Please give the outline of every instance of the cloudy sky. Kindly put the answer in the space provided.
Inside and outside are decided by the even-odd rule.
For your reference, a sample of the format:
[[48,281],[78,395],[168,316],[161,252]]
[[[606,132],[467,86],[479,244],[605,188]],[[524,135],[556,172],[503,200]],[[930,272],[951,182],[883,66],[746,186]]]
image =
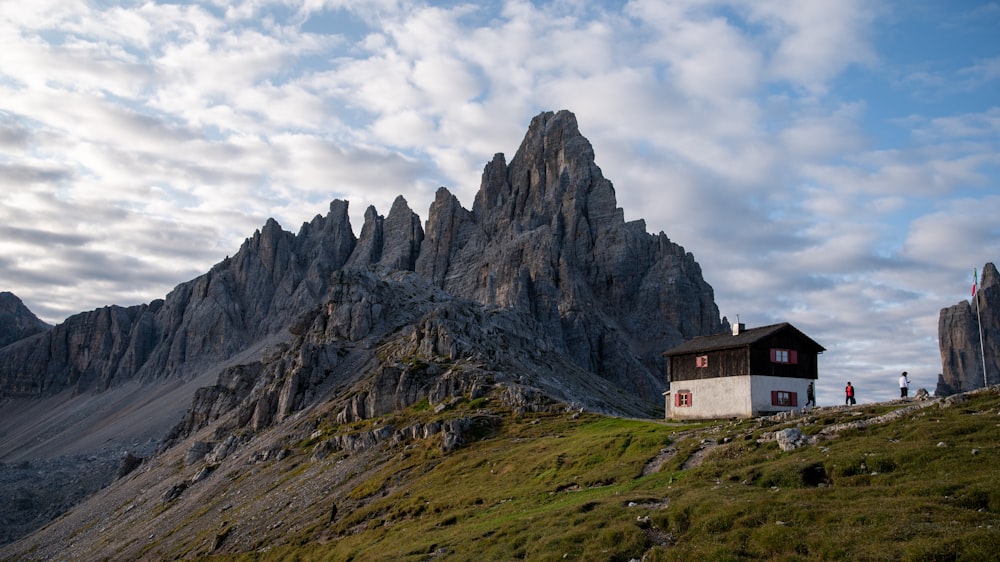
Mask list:
[[336,198],[348,199],[356,234],[368,204],[385,214],[398,193],[424,218],[437,186],[446,186],[470,209],[483,167],[496,151],[512,157],[533,115],[546,110],[573,110],[629,220],[643,218],[651,234],[662,231],[695,255],[724,315],[754,326],[789,320],[829,349],[821,358],[820,403],[840,402],[845,381],[853,380],[862,402],[893,397],[898,371],[909,370],[914,386],[933,390],[940,367],[936,329],[939,309],[970,297],[972,269],[1000,258],[1000,3],[951,0],[758,0],[412,2],[404,0],[264,0],[191,2],[48,0],[0,2],[0,290],[12,291],[48,323],[108,304],[133,305],[157,298],[234,252],[270,216],[293,233]]

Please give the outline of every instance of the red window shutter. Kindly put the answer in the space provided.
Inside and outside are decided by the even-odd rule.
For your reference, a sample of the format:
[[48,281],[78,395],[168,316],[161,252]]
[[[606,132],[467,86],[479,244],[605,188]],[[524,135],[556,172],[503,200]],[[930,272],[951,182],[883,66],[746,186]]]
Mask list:
[[693,393],[688,393],[687,397],[688,405],[689,407],[693,405]]
[[675,406],[679,407],[681,404],[681,400],[680,393],[675,393],[674,398]]
[[790,351],[789,352],[789,362],[792,364],[797,364],[797,351],[793,350],[792,350]]
[[770,351],[770,361],[772,362],[776,362],[777,360],[777,351],[775,348],[771,348]]
[[[779,405],[778,395],[778,391],[772,391],[771,394],[772,405]],[[773,349],[772,351],[772,356],[773,354]]]
[[790,406],[795,407],[797,407],[797,393],[795,392],[791,392],[789,393],[790,397]]

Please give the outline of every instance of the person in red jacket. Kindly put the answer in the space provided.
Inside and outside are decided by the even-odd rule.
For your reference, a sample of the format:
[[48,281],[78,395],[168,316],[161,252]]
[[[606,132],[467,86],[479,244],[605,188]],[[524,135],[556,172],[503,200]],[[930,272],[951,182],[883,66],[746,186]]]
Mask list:
[[856,404],[855,395],[855,390],[850,381],[848,381],[845,390],[845,394],[846,396],[845,401],[845,405],[852,405]]

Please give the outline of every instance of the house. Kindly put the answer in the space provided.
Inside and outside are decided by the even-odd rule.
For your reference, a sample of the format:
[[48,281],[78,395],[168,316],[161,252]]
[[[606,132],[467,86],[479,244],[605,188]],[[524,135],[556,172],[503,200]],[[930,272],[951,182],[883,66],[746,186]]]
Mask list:
[[664,393],[667,419],[707,419],[767,415],[802,407],[807,401],[807,390],[810,383],[818,378],[818,355],[826,349],[788,323],[746,329],[744,324],[736,323],[730,333],[693,338],[663,353],[667,360],[667,374],[670,390]]

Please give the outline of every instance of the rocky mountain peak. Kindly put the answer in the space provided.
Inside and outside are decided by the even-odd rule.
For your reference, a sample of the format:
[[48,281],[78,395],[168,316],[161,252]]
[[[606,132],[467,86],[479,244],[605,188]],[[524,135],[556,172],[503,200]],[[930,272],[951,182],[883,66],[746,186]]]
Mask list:
[[13,292],[0,292],[0,348],[13,342],[47,330],[52,327],[39,319]]
[[379,215],[374,206],[369,206],[364,215],[364,222],[357,246],[346,265],[348,267],[363,267],[371,264],[384,266],[388,268],[413,271],[424,235],[419,216],[411,210],[403,196],[397,196],[387,218]]
[[499,153],[486,165],[471,214],[460,209],[449,193],[439,191],[427,224],[428,240],[417,263],[417,272],[434,280],[450,293],[494,306],[528,309],[583,368],[596,372],[648,401],[656,400],[665,385],[661,351],[687,338],[723,330],[711,287],[705,282],[693,257],[664,236],[649,236],[642,221],[626,223],[622,209],[617,207],[614,187],[597,166],[591,144],[580,133],[575,116],[569,110],[537,115],[510,163]]
[[996,285],[1000,284],[1000,275],[995,265],[991,262],[989,262],[984,265],[979,285],[979,290],[987,291],[992,290]]

